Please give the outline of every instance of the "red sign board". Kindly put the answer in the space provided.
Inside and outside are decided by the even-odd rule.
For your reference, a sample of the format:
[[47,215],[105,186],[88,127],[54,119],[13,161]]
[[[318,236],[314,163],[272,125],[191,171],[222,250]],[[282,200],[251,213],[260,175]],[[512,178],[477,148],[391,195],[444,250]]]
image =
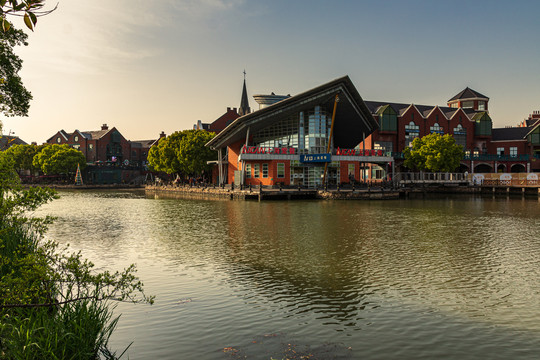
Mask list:
[[367,150],[359,149],[340,149],[338,146],[337,150],[336,155],[349,156],[383,156],[383,150],[365,149]]
[[286,155],[293,155],[296,153],[296,149],[291,147],[257,147],[251,146],[249,147],[244,145],[241,150],[242,155],[243,154],[263,154]]

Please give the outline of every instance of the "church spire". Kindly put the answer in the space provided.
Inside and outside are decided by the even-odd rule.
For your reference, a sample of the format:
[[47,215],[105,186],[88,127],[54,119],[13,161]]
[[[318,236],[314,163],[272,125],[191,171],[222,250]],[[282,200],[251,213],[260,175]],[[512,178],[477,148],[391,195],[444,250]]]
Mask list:
[[239,110],[239,115],[242,116],[250,113],[251,111],[248,100],[246,84],[246,74],[245,69],[243,73],[244,75],[243,89],[242,91],[241,102]]

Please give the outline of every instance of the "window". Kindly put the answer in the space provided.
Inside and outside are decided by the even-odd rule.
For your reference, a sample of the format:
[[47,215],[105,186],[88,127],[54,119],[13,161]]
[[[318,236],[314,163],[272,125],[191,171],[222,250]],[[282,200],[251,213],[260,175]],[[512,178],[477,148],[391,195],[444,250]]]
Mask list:
[[57,143],[61,143],[61,139],[59,136],[57,139]]
[[92,150],[93,148],[93,144],[89,144],[88,146],[89,150]]
[[453,129],[453,136],[455,140],[456,144],[461,145],[465,150],[466,146],[467,138],[467,133],[466,129],[463,128],[461,124],[457,124],[459,125],[457,127]]
[[264,178],[268,178],[268,163],[263,163],[262,166],[262,177]]
[[517,147],[511,147],[509,148],[510,156],[515,157],[519,154],[518,153]]
[[78,144],[74,144],[72,147],[77,150],[81,149],[80,148],[80,145]]
[[406,147],[410,147],[414,138],[419,137],[419,126],[418,126],[412,121],[407,125],[405,125],[405,145]]
[[431,133],[435,133],[444,134],[444,129],[437,123],[434,124],[434,125],[430,127],[430,131]]
[[355,165],[353,162],[352,164],[348,164],[348,175],[349,179],[354,179],[355,177]]
[[251,164],[249,163],[248,162],[245,166],[245,174],[246,178],[251,178]]
[[498,147],[497,150],[497,155],[499,156],[503,156],[504,154],[504,147]]
[[75,142],[78,142],[79,141],[79,137],[77,136],[75,136],[74,139]]
[[464,101],[462,104],[462,108],[473,108],[474,106],[474,102],[472,101]]
[[483,101],[478,101],[478,110],[480,111],[484,111],[485,109],[485,102]]
[[382,150],[384,154],[385,153],[391,153],[393,148],[393,146],[392,142],[379,141],[374,143],[374,149],[377,150]]
[[260,175],[260,164],[257,163],[253,165],[254,174],[254,178],[258,178]]
[[277,178],[284,178],[285,176],[285,164],[283,163],[277,163]]

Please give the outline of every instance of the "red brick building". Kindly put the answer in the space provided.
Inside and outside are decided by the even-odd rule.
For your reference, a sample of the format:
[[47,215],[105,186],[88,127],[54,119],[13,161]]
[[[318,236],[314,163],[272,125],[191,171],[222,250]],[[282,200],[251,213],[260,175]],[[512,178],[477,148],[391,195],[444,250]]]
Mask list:
[[85,182],[96,183],[114,183],[127,182],[131,181],[146,170],[147,158],[148,153],[151,146],[158,142],[160,138],[165,137],[163,131],[158,139],[134,141],[127,140],[115,127],[109,128],[106,124],[102,124],[101,130],[93,131],[82,131],[76,130],[72,133],[68,133],[63,130],[59,131],[47,140],[46,143],[53,144],[66,144],[80,151],[85,155],[86,161],[89,166],[85,172]]

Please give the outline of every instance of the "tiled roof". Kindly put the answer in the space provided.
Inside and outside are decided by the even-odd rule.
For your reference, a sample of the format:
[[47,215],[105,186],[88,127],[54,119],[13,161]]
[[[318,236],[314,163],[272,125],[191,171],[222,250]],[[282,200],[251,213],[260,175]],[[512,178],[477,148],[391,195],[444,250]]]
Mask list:
[[530,127],[510,127],[506,128],[492,128],[492,141],[502,141],[509,140],[507,141],[518,140],[523,140],[524,138],[531,129]]
[[25,142],[17,136],[0,135],[0,150],[5,150],[13,145],[27,145],[27,143]]
[[140,140],[132,141],[132,146],[135,145],[135,147],[139,147],[148,148],[158,141],[158,139],[154,139],[150,140]]
[[87,139],[94,140],[98,139],[102,137],[108,132],[109,132],[109,129],[105,130],[93,131],[81,131],[81,132]]
[[488,97],[468,87],[466,87],[466,88],[456,95],[449,100],[447,101],[452,101],[461,99],[482,98],[489,99]]

